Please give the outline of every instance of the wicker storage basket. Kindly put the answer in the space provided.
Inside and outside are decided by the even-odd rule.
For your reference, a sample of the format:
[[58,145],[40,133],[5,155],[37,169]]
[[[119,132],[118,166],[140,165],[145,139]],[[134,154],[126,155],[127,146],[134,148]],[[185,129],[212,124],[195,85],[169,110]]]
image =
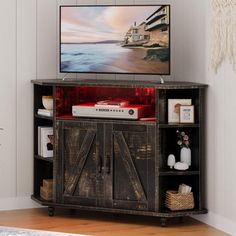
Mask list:
[[193,209],[194,207],[194,199],[193,194],[192,192],[187,194],[181,194],[176,191],[167,191],[166,193],[166,197],[165,206],[168,208],[173,211],[182,210]]

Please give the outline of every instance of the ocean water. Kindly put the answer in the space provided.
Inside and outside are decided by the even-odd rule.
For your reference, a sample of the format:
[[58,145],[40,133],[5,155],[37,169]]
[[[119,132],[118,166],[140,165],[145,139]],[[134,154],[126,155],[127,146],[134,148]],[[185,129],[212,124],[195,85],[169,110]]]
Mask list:
[[127,72],[119,68],[114,66],[113,61],[122,57],[129,53],[131,49],[124,48],[117,44],[61,44],[61,70],[67,72],[123,72]]

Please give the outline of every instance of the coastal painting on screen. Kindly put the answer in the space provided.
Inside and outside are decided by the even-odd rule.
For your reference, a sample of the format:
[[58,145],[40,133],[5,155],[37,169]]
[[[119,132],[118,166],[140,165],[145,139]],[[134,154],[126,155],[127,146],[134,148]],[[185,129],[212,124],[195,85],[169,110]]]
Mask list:
[[169,46],[170,42],[169,31],[170,12],[169,5],[163,5],[161,6],[62,6],[61,11],[60,68],[61,72],[116,73],[158,74],[163,75],[170,73],[170,53]]

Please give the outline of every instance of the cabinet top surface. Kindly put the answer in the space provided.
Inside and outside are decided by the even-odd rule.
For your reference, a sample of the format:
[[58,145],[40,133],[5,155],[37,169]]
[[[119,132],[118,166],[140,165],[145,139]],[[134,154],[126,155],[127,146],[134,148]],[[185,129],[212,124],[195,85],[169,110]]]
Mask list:
[[150,81],[118,80],[101,80],[79,79],[68,79],[64,80],[60,79],[45,79],[43,80],[32,80],[31,82],[34,84],[48,86],[97,86],[118,87],[129,87],[133,88],[138,87],[152,87],[162,89],[168,89],[189,88],[204,88],[208,86],[205,84],[196,83],[188,82],[171,82],[169,81],[162,84],[158,81]]

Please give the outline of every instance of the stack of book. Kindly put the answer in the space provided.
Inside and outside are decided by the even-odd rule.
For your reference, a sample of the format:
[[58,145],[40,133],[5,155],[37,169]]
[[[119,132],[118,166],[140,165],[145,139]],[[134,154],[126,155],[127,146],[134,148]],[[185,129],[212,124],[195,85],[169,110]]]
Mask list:
[[43,186],[40,187],[40,197],[44,199],[45,200],[51,201],[53,198],[53,179],[43,179]]
[[106,107],[115,108],[124,107],[129,105],[129,101],[128,100],[120,99],[116,99],[114,100],[105,100],[96,102],[95,107]]
[[51,117],[53,116],[53,110],[43,109],[38,109],[37,114],[39,115]]
[[53,127],[38,126],[38,155],[42,157],[48,158],[49,157],[53,157],[53,138],[54,140],[53,133]]

